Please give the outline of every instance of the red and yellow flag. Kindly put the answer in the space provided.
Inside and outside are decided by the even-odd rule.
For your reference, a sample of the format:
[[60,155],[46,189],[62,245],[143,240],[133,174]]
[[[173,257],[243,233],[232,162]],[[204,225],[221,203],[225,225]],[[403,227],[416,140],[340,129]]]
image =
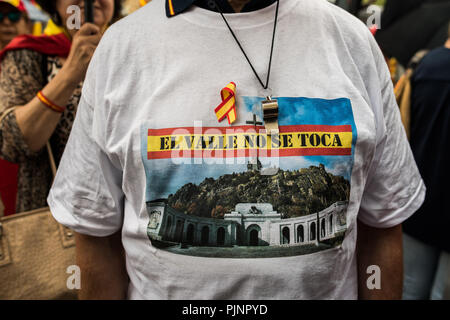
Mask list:
[[230,82],[227,86],[222,89],[221,92],[222,103],[214,109],[218,120],[220,123],[226,116],[228,119],[228,123],[231,124],[236,120],[236,98],[235,100],[236,85],[234,82]]
[[24,1],[18,0],[1,0],[0,2],[4,2],[10,4],[10,5],[15,7],[16,8],[20,11],[22,12],[26,12],[27,11],[25,6],[23,2]]

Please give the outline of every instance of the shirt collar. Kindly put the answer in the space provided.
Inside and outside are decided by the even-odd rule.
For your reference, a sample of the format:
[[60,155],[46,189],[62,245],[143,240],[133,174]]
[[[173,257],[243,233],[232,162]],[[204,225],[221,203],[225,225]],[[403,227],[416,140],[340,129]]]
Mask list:
[[[171,17],[176,15],[184,11],[194,4],[202,8],[213,11],[217,11],[215,8],[210,6],[209,3],[214,3],[213,0],[166,0],[166,13],[167,17]],[[277,0],[250,0],[243,8],[241,12],[248,12],[264,8],[274,3]],[[221,9],[225,13],[234,13],[233,9],[230,5],[227,0],[215,0]]]

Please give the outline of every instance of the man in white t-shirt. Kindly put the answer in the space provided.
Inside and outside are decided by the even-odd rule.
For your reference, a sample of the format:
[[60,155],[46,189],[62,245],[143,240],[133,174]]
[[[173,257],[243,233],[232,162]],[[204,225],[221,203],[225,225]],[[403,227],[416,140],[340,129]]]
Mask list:
[[[351,15],[324,0],[217,1],[167,0],[153,0],[148,5],[110,27],[97,48],[88,70],[75,122],[48,200],[54,217],[61,223],[76,231],[77,261],[81,269],[81,298],[174,299],[350,299],[400,298],[402,289],[401,223],[415,212],[423,201],[425,190],[402,127],[389,73],[380,50],[366,26]],[[270,71],[270,85],[262,83]]]

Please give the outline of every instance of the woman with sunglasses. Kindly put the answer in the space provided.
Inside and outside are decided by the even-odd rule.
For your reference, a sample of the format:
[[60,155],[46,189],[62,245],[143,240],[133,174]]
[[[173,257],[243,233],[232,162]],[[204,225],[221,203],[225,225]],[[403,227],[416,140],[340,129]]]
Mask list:
[[[38,4],[49,13],[51,20],[42,37],[22,36],[14,39],[0,54],[0,116],[10,111],[0,123],[0,158],[19,164],[16,213],[46,206],[46,199],[52,180],[46,145],[49,141],[57,164],[61,157],[70,132],[81,93],[82,83],[90,60],[106,28],[120,14],[120,0],[93,0],[93,23],[84,23],[84,0],[56,0],[50,1],[36,0]],[[81,10],[73,10],[68,6],[77,6]],[[79,11],[79,25],[77,28],[76,18]]]
[[27,14],[26,8],[21,0],[0,0],[0,51],[15,37],[19,35],[26,34],[30,33],[32,26]]

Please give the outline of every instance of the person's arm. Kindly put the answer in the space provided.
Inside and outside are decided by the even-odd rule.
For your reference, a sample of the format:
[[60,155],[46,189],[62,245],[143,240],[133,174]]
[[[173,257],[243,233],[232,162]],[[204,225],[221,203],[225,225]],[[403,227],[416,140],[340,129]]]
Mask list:
[[24,139],[23,135],[17,123],[14,106],[24,105],[33,98],[36,93],[42,88],[42,79],[41,69],[43,56],[39,53],[31,50],[24,49],[8,51],[1,62],[0,80],[0,157],[10,162],[17,163],[33,158],[41,153],[31,151]]
[[84,82],[82,92],[73,125],[51,189],[47,201],[54,217],[59,223],[68,227],[76,233],[76,259],[81,272],[81,288],[79,294],[79,299],[127,299],[129,281],[127,275],[124,251],[121,241],[121,230],[124,226],[125,193],[122,189],[124,173],[121,159],[107,147],[114,137],[107,134],[113,127],[106,127],[105,114],[110,114],[110,106],[105,99],[105,75],[110,71],[114,61],[121,61],[122,57],[117,57],[111,47],[120,47],[117,37],[111,35],[112,26],[104,35],[91,60]]
[[76,262],[81,271],[81,288],[78,295],[78,299],[126,299],[128,284],[128,278],[125,265],[125,260],[124,251],[121,241],[121,231],[110,236],[104,237],[96,237],[75,233],[76,245]]
[[[42,90],[43,94],[51,101],[60,106],[65,106],[68,102],[74,91],[78,85],[84,78],[89,63],[97,45],[101,37],[100,29],[96,26],[92,24],[84,24],[74,37],[71,51],[67,60],[62,68],[55,77]],[[17,123],[23,135],[24,139],[31,151],[36,152],[40,150],[46,143],[53,133],[61,117],[61,113],[55,112],[44,105],[38,98],[34,97],[31,101],[24,105],[16,107],[15,112]]]
[[[403,277],[402,235],[402,229],[401,224],[390,228],[383,229],[371,227],[359,221],[358,220],[357,239],[357,254],[358,276],[358,291],[360,300],[385,299],[401,299],[402,295]],[[372,265],[376,265],[380,268],[381,284],[381,288],[370,290],[367,285],[367,279],[372,275],[367,273],[367,268]]]
[[[46,143],[54,131],[61,117],[62,113],[55,112],[47,107],[35,96],[30,102],[22,106],[16,106],[14,111],[18,126],[29,149],[33,152],[39,151]],[[67,104],[77,85],[69,77],[66,72],[60,71],[55,77],[42,91],[46,97],[58,105],[63,106]]]

